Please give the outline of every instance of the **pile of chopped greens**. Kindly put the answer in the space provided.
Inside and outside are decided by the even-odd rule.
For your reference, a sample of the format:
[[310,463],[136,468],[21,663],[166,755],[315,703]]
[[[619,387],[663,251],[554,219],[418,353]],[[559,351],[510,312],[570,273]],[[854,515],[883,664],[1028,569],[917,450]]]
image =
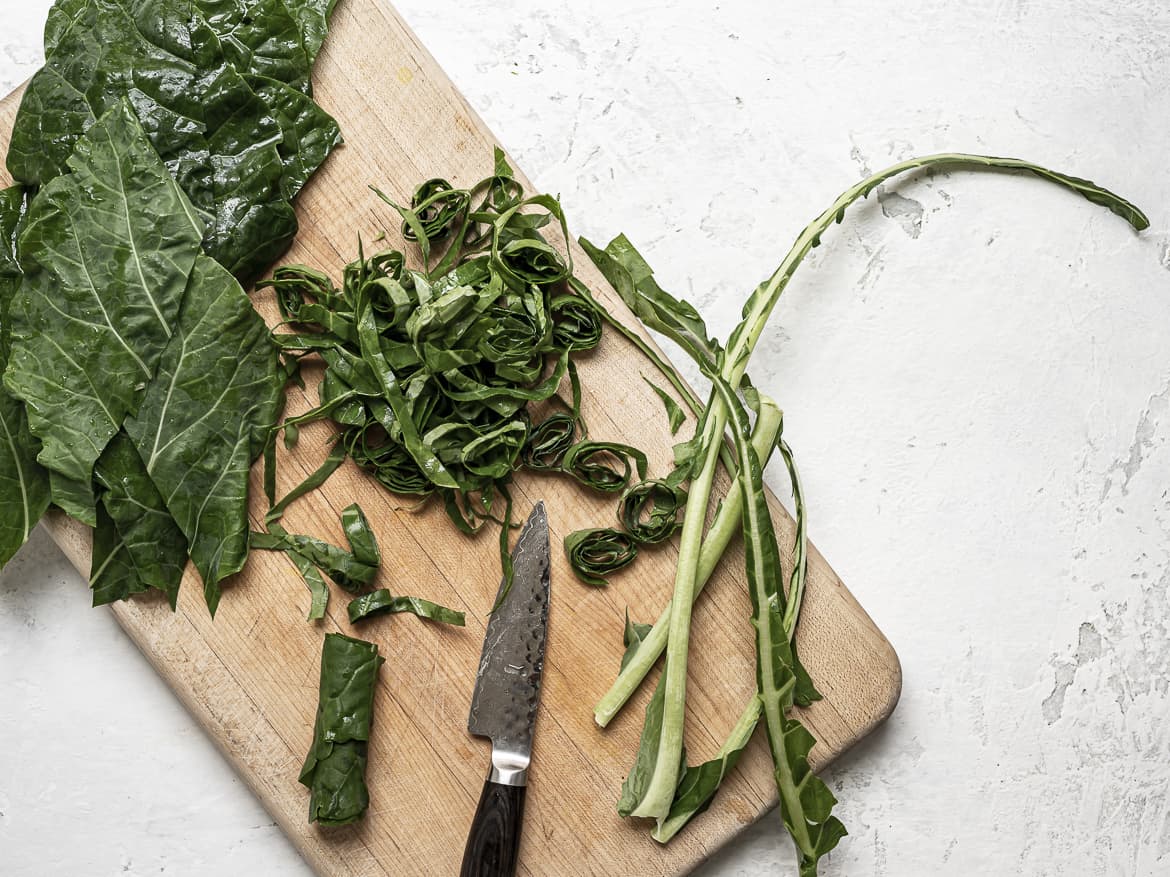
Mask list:
[[[280,266],[261,286],[272,288],[289,331],[275,334],[280,346],[293,361],[319,360],[324,366],[316,408],[283,422],[286,445],[293,445],[304,423],[328,418],[339,430],[338,447],[318,472],[332,471],[347,454],[392,493],[440,498],[456,528],[471,535],[488,520],[501,523],[499,547],[504,574],[510,575],[509,532],[512,526],[511,479],[521,468],[570,476],[588,489],[619,495],[618,513],[623,530],[593,529],[571,535],[566,547],[578,575],[589,584],[605,585],[602,576],[634,561],[638,545],[662,542],[674,532],[684,496],[677,483],[648,480],[646,454],[626,444],[591,439],[580,411],[580,386],[574,359],[599,344],[604,314],[573,272],[569,253],[555,242],[568,236],[559,202],[547,195],[528,196],[498,149],[493,174],[466,190],[436,178],[421,183],[407,207],[377,193],[402,216],[401,236],[417,246],[422,268],[412,270],[407,252],[389,247],[347,264],[339,287],[322,271],[303,265]],[[534,422],[537,404],[545,413]]]

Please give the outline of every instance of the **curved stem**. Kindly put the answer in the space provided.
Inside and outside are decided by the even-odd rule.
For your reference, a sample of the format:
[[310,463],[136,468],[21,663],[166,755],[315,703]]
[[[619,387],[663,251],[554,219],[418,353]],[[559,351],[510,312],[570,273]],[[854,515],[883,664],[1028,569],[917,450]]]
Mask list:
[[663,820],[668,816],[678,779],[682,750],[687,668],[691,612],[696,587],[697,565],[710,493],[718,459],[719,440],[725,428],[726,412],[715,408],[713,396],[699,448],[705,455],[703,467],[691,483],[685,512],[672,603],[687,610],[671,613],[668,629],[666,665],[664,671],[664,706],[658,754],[646,794],[631,815]]
[[[663,610],[651,630],[643,639],[608,691],[595,706],[595,722],[605,728],[633,694],[665,650],[673,604],[671,600]],[[694,599],[703,590],[734,536],[742,527],[742,504],[744,499],[742,483],[737,476],[718,509],[703,541],[699,556]],[[765,462],[776,445],[782,422],[782,415],[777,408],[764,407],[753,430],[752,443],[759,458]]]
[[[664,683],[666,687],[661,738],[651,782],[639,807],[632,815],[666,819],[678,776],[681,754],[691,607],[696,589],[697,565],[705,515],[728,412],[718,392],[711,393],[700,449],[704,463],[691,483],[679,550],[673,605],[687,607],[686,611],[670,613]],[[892,176],[921,168],[952,165],[1027,171],[1076,192],[1092,202],[1106,207],[1140,230],[1148,226],[1148,218],[1131,203],[1089,181],[1061,174],[1021,160],[959,153],[941,153],[897,163],[847,189],[800,234],[775,272],[751,294],[744,311],[744,318],[730,336],[720,377],[733,392],[738,390],[754,348],[776,304],[798,266],[833,223],[842,221],[846,209]],[[765,714],[777,707],[765,698]]]
[[786,441],[781,438],[778,443],[779,450],[790,477],[794,507],[794,517],[796,524],[796,536],[794,546],[793,567],[789,583],[788,598],[783,618],[783,627],[791,643],[794,636],[804,594],[807,574],[807,512],[804,505],[802,488],[792,452]]

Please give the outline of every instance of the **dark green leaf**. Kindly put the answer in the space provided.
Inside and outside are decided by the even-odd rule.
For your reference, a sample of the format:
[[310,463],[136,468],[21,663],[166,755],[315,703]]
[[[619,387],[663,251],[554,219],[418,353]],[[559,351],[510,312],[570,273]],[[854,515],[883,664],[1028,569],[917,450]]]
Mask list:
[[319,700],[311,747],[299,776],[300,782],[310,788],[309,820],[324,825],[344,825],[360,819],[368,807],[369,799],[364,778],[377,672],[384,659],[379,656],[377,645],[335,633],[325,635],[322,653]]
[[459,486],[433,451],[426,446],[423,441],[397,377],[387,362],[383,353],[373,311],[367,308],[358,317],[358,330],[363,358],[378,380],[382,393],[394,415],[394,420],[401,432],[404,445],[426,477],[436,486],[454,488]]
[[553,343],[557,349],[577,351],[593,349],[600,341],[602,333],[602,319],[593,305],[587,300],[576,294],[567,294],[553,297],[548,308],[553,321]]
[[661,677],[646,707],[643,728],[634,764],[623,784],[617,807],[618,814],[624,818],[630,816],[642,801],[649,786],[657,759],[662,728],[665,691]]
[[[555,219],[560,225],[564,238],[568,239],[567,225],[559,202],[550,195],[537,195],[517,202],[499,215],[493,224],[491,256],[493,266],[498,269],[508,282],[519,284],[551,285],[567,279],[572,273],[571,258],[564,256],[554,247],[538,235],[535,230]],[[526,208],[543,208],[545,213],[521,213]]]
[[681,777],[668,817],[650,833],[660,843],[666,843],[680,831],[696,816],[704,812],[710,805],[724,777],[734,768],[757,726],[761,710],[760,698],[756,696],[751,700],[719,752],[713,759],[693,767],[688,766]]
[[310,86],[311,61],[306,52],[300,25],[290,13],[283,0],[195,0],[194,5],[202,14],[219,40],[226,60],[246,75],[265,76],[307,92]]
[[29,430],[23,406],[0,389],[0,491],[6,499],[0,506],[0,566],[6,563],[23,543],[48,506],[50,497],[48,473],[35,461],[41,446]]
[[354,557],[358,562],[376,567],[381,564],[381,554],[373,532],[360,506],[354,503],[344,509],[341,515],[341,521],[342,527]]
[[[296,534],[285,534],[288,549],[297,553],[310,561],[341,587],[353,593],[359,593],[365,590],[375,579],[378,567],[363,563],[350,552],[311,536]],[[269,527],[273,533],[280,534],[284,531],[278,525]]]
[[[35,460],[42,446],[30,432],[23,405],[0,387],[0,494],[6,498],[0,506],[0,566],[4,565],[23,543],[49,504],[49,475]],[[0,190],[0,373],[7,366],[9,345],[9,305],[21,282],[21,273],[16,254],[16,238],[19,226],[23,224],[25,205],[24,193],[17,187]]]
[[314,62],[326,36],[329,18],[338,0],[283,0],[286,6],[298,23],[302,32],[302,44],[306,52],[310,64]]
[[722,352],[720,346],[709,335],[706,325],[697,310],[686,301],[678,299],[661,289],[653,278],[653,271],[625,236],[620,234],[602,250],[583,238],[579,240],[585,251],[614,287],[625,303],[646,326],[662,333],[677,343],[698,362],[714,365],[719,362]]
[[686,494],[679,488],[660,480],[646,480],[634,484],[623,493],[618,505],[618,518],[626,532],[639,544],[656,544],[669,539],[679,527],[678,513],[685,506]]
[[643,376],[643,378],[659,397],[662,401],[667,413],[671,435],[676,435],[686,417],[685,413],[675,400],[664,390]]
[[328,587],[317,567],[308,558],[296,551],[288,551],[287,554],[297,568],[310,592],[311,601],[306,620],[313,621],[324,618],[330,594]]
[[72,172],[51,181],[33,201],[20,241],[23,259],[30,268],[12,305],[12,351],[4,381],[11,393],[26,402],[30,428],[42,440],[41,463],[77,482],[89,482],[95,461],[128,414],[135,412],[170,340],[202,232],[188,202],[154,152],[129,106],[122,102],[90,129],[69,161]]
[[[120,431],[107,446],[95,467],[95,479],[101,486],[101,508],[98,515],[99,530],[103,527],[103,518],[116,529],[119,542],[125,551],[126,559],[133,572],[133,578],[142,588],[155,588],[163,592],[174,610],[187,556],[187,539],[167,509],[138,452],[126,433]],[[96,604],[126,596],[118,595],[117,570],[106,567],[95,551],[90,578]]]
[[[262,76],[255,80],[272,105],[254,91],[243,74],[261,72],[308,82],[302,71],[312,53],[277,0],[247,0],[252,6],[272,10],[263,16],[272,31],[245,25],[237,2],[204,1],[226,11],[248,34],[249,48],[236,38],[242,31],[226,27],[224,42],[189,0],[72,0],[49,21],[46,64],[30,81],[14,126],[8,164],[15,179],[42,185],[65,170],[65,161],[81,133],[100,115],[129,98],[150,140],[182,188],[207,219],[205,249],[246,283],[252,282],[289,243],[298,226],[286,193],[297,191],[336,139],[335,124],[306,101],[273,96],[282,89],[299,92],[281,82],[275,91]],[[299,56],[296,61],[273,49],[280,42]],[[322,126],[318,135],[307,130],[313,119]],[[246,64],[238,71],[232,58]]]
[[410,613],[426,619],[457,626],[465,626],[465,614],[420,598],[408,596],[394,596],[386,589],[379,589],[352,600],[348,605],[348,615],[351,623],[379,614],[388,613]]
[[566,452],[562,463],[563,469],[585,486],[604,492],[620,492],[626,488],[635,472],[639,478],[645,478],[647,467],[645,453],[624,443],[583,440],[571,446]]
[[577,437],[577,421],[572,415],[557,411],[530,429],[523,451],[523,462],[528,468],[539,471],[556,471],[561,469],[566,451],[573,445]]
[[625,625],[623,635],[623,643],[626,648],[622,658],[620,669],[624,669],[630,660],[639,649],[644,638],[650,631],[654,625],[637,623],[631,623],[627,608],[625,618]]
[[249,466],[262,450],[280,406],[285,375],[269,331],[234,278],[210,258],[198,256],[173,336],[137,415],[125,424],[151,477],[189,542],[191,557],[202,576],[208,607],[214,614],[221,592],[220,581],[243,568],[248,544],[247,500]]
[[258,98],[267,105],[279,124],[281,132],[281,142],[276,146],[283,168],[280,186],[284,199],[293,200],[331,152],[342,140],[339,124],[308,96],[285,84],[261,77],[253,77],[248,80]]
[[359,466],[372,472],[378,481],[391,492],[403,494],[428,495],[434,490],[434,486],[425,476],[415,460],[403,446],[390,440],[381,425],[375,422],[367,422],[345,434],[346,450]]
[[98,503],[95,510],[95,520],[91,556],[90,584],[94,606],[105,605],[148,590],[148,586],[139,578],[123,538],[120,534],[116,525],[102,504]]
[[627,533],[607,528],[595,528],[572,532],[564,538],[564,549],[574,572],[581,581],[592,586],[603,587],[609,584],[604,577],[627,566],[636,559],[638,551],[636,542]]
[[324,484],[327,479],[340,467],[345,458],[345,448],[338,442],[333,447],[321,465],[315,470],[302,482],[278,502],[273,505],[265,516],[266,522],[270,524],[280,519],[285,511],[292,502]]
[[48,471],[49,480],[50,502],[68,515],[89,526],[96,526],[96,498],[92,479],[82,480],[72,479],[52,469]]

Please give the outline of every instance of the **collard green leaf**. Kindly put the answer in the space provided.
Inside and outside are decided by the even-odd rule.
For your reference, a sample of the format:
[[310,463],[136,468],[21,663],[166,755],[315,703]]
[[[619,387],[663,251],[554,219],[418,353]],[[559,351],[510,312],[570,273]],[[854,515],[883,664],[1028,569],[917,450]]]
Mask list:
[[[376,576],[378,567],[358,560],[353,553],[311,536],[298,534],[290,534],[285,536],[289,549],[309,560],[331,579],[344,589],[353,593],[360,593],[372,583]],[[275,533],[283,532],[275,524],[271,529]]]
[[646,635],[652,630],[653,624],[631,623],[627,608],[625,618],[625,625],[623,635],[623,644],[626,648],[621,661],[621,669],[625,668],[628,663],[637,652]]
[[127,97],[142,112],[149,134],[165,160],[175,159],[185,167],[205,166],[206,149],[201,126],[203,116],[200,101],[206,101],[211,88],[224,88],[224,82],[201,81],[204,74],[228,73],[241,83],[240,74],[226,64],[218,39],[198,14],[181,14],[177,0],[59,0],[46,30],[46,64],[30,81],[13,129],[8,166],[16,180],[43,184],[64,171],[75,142],[94,120]]
[[243,74],[268,77],[306,92],[310,90],[311,61],[304,47],[301,27],[282,0],[195,0],[195,6],[203,15],[220,42],[226,59]]
[[286,6],[300,27],[302,44],[311,65],[314,61],[327,35],[328,21],[338,0],[283,0]]
[[564,549],[574,573],[583,583],[602,588],[609,583],[604,577],[629,565],[636,559],[638,552],[637,543],[628,533],[608,528],[592,528],[572,532],[564,538]]
[[682,489],[661,480],[646,480],[634,484],[623,493],[618,508],[618,517],[625,531],[640,544],[657,544],[670,538],[679,527],[678,514],[685,505],[686,495]]
[[[36,461],[41,445],[29,429],[23,405],[0,387],[0,493],[6,500],[0,504],[0,566],[6,563],[25,541],[49,504],[49,481],[47,472]],[[9,305],[21,282],[21,272],[16,255],[16,237],[24,216],[25,194],[17,187],[0,190],[0,373],[7,365],[9,344]]]
[[[0,189],[0,278],[18,281],[22,273],[17,254],[17,244],[19,233],[22,229],[27,210],[28,194],[20,185]],[[7,350],[7,310],[11,289],[5,286],[5,294],[0,299],[0,350]]]
[[377,567],[381,564],[381,554],[375,537],[366,517],[360,506],[355,503],[343,509],[341,516],[341,524],[352,553],[357,562]]
[[196,260],[174,333],[137,415],[127,420],[126,428],[174,519],[188,540],[191,557],[202,578],[208,607],[214,613],[221,594],[220,581],[243,568],[248,546],[247,495],[249,466],[262,450],[279,408],[285,376],[269,331],[234,278],[212,259],[201,255]]
[[77,520],[91,527],[96,526],[96,496],[92,479],[72,479],[51,468],[48,472],[49,480],[50,503]]
[[322,464],[278,502],[274,503],[264,518],[268,524],[274,523],[280,519],[289,505],[297,499],[318,488],[339,468],[345,458],[345,448],[338,442],[333,447]]
[[50,495],[48,473],[35,461],[41,445],[29,431],[23,405],[0,389],[0,492],[6,499],[0,506],[0,566],[6,563],[25,541],[49,504]]
[[330,593],[327,585],[316,566],[307,558],[296,552],[288,552],[288,556],[292,559],[310,592],[311,601],[306,620],[311,621],[318,620],[324,617],[327,609]]
[[309,821],[325,826],[338,826],[350,824],[361,819],[369,805],[369,793],[365,781],[368,758],[368,744],[364,741],[351,741],[342,743],[333,743],[320,747],[322,755],[315,759],[313,770],[300,781],[310,789]]
[[[284,56],[271,54],[273,41],[300,44],[301,36],[278,0],[248,0],[254,5],[274,10],[263,19],[276,29],[249,31],[254,50],[246,62],[239,55],[247,49],[227,24],[224,42],[189,0],[60,0],[47,30],[47,63],[30,81],[14,126],[7,165],[19,181],[42,185],[63,171],[73,145],[94,119],[125,99],[132,104],[150,140],[182,188],[206,219],[205,250],[248,284],[289,244],[298,226],[289,200],[336,142],[336,125],[295,88],[262,75],[290,76]],[[238,11],[238,2],[206,0],[210,5]],[[244,76],[255,70],[259,96]],[[303,49],[293,68],[303,69],[308,58]],[[241,71],[231,62],[233,57],[246,65]],[[245,20],[232,11],[239,25]]]
[[617,804],[617,812],[624,818],[630,816],[643,800],[649,787],[657,760],[660,742],[665,698],[665,688],[661,677],[646,707],[643,728],[634,764],[623,784],[620,797]]
[[620,492],[626,488],[636,471],[638,478],[646,478],[647,462],[644,452],[623,443],[582,440],[573,445],[566,451],[562,464],[563,469],[585,486],[604,492]]
[[119,533],[117,526],[101,503],[97,503],[95,510],[95,520],[91,556],[90,584],[93,606],[104,605],[121,600],[125,600],[133,595],[147,591],[149,587],[141,581],[130,557],[125,541]]
[[187,540],[168,510],[134,445],[126,433],[120,431],[106,447],[95,468],[95,479],[102,486],[98,528],[112,526],[117,534],[117,544],[126,553],[119,566],[128,565],[138,587],[120,594],[117,578],[124,573],[119,567],[111,568],[95,553],[91,568],[90,585],[94,592],[95,605],[124,597],[138,590],[156,588],[164,593],[173,610],[187,558]]
[[336,146],[343,141],[337,121],[306,95],[284,83],[262,77],[252,77],[248,80],[258,98],[267,105],[279,124],[282,137],[277,147],[283,168],[280,184],[282,196],[291,202]]
[[577,419],[569,413],[555,412],[530,429],[523,451],[523,462],[528,468],[538,471],[556,471],[562,468],[565,453],[577,440]]
[[696,816],[704,812],[710,805],[724,777],[734,768],[757,726],[761,710],[761,703],[758,695],[753,697],[735,725],[727,740],[713,759],[693,767],[687,766],[676,790],[669,814],[665,821],[651,831],[651,837],[662,843],[667,843]]
[[303,578],[310,593],[311,602],[306,621],[315,621],[324,617],[330,595],[329,589],[320,571],[310,558],[297,550],[290,540],[286,531],[278,525],[270,524],[270,532],[252,531],[249,535],[249,545],[251,549],[258,549],[284,552]]
[[189,203],[158,158],[129,106],[121,102],[90,129],[68,161],[72,172],[51,181],[33,201],[20,241],[22,257],[29,269],[12,304],[12,349],[4,380],[9,391],[26,403],[30,427],[42,442],[40,463],[76,482],[89,483],[95,461],[128,414],[136,411],[171,336],[202,233]]
[[465,626],[465,614],[421,598],[409,596],[393,596],[389,590],[382,588],[358,597],[349,603],[347,609],[349,619],[351,623],[383,613],[410,613],[425,619],[457,626]]
[[421,470],[432,483],[439,487],[457,488],[458,484],[438,457],[423,441],[398,378],[385,358],[373,311],[367,309],[358,315],[357,322],[362,357],[377,378],[380,389],[393,414],[393,420],[401,434],[403,444]]
[[364,780],[377,672],[384,659],[379,656],[377,645],[331,632],[325,635],[322,652],[318,707],[311,746],[299,776],[299,781],[310,789],[309,821],[326,825],[344,825],[360,819],[369,804],[368,790]]
[[647,383],[661,399],[667,413],[671,435],[676,435],[686,417],[685,413],[675,400],[664,390],[643,376]]
[[553,343],[559,349],[578,351],[590,350],[596,347],[600,341],[602,333],[602,319],[593,305],[586,299],[576,294],[556,295],[551,301],[549,306],[550,314],[553,320]]
[[602,250],[584,238],[580,239],[581,246],[628,306],[646,326],[662,333],[676,342],[698,362],[714,364],[720,360],[721,348],[710,336],[702,317],[692,305],[671,295],[661,288],[653,278],[653,271],[625,235],[618,235]]
[[373,582],[381,562],[381,554],[375,537],[361,508],[355,503],[344,509],[341,515],[341,525],[350,547],[348,551],[307,535],[289,534],[278,522],[284,511],[292,501],[323,484],[344,458],[344,448],[338,443],[325,462],[279,502],[273,505],[264,519],[269,532],[251,532],[249,540],[250,547],[285,552],[301,574],[311,594],[311,605],[307,620],[323,618],[329,597],[329,590],[321,575],[322,571],[342,587],[354,593],[360,593]]

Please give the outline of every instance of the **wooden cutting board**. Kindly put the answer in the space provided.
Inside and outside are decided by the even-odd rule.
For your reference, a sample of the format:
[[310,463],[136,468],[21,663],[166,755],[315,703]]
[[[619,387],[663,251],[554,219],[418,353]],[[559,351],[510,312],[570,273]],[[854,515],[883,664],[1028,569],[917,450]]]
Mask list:
[[[290,531],[310,533],[344,544],[337,520],[343,506],[359,501],[373,524],[385,558],[381,584],[467,611],[465,630],[427,624],[410,617],[384,617],[354,631],[345,619],[346,596],[336,590],[323,623],[305,623],[309,594],[293,568],[281,554],[256,551],[211,622],[190,567],[174,614],[158,600],[138,599],[109,609],[321,876],[457,874],[467,830],[488,764],[489,744],[466,734],[466,718],[485,620],[500,578],[494,532],[473,539],[457,534],[436,505],[413,511],[348,462],[325,487],[293,505],[283,521]],[[655,844],[642,825],[618,819],[613,806],[635,750],[648,690],[642,690],[605,732],[594,726],[591,708],[616,675],[625,608],[635,620],[653,620],[671,593],[676,549],[649,550],[605,589],[587,588],[574,578],[560,551],[554,551],[553,593],[542,709],[537,729],[520,870],[525,875],[683,874],[731,839],[776,802],[768,755],[759,733],[711,809],[666,848]],[[384,228],[396,237],[397,218],[366,189],[371,182],[406,202],[415,183],[437,175],[465,185],[490,173],[493,137],[386,0],[341,0],[315,73],[316,98],[340,121],[346,141],[298,200],[301,232],[287,259],[338,273],[355,256],[358,233],[368,241]],[[817,738],[813,766],[822,767],[888,717],[900,694],[900,669],[893,649],[814,548],[799,642],[801,654],[826,698],[802,715]],[[372,805],[360,826],[323,830],[307,823],[307,790],[295,780],[314,725],[322,635],[336,629],[376,641],[387,659],[379,678],[369,772]],[[733,547],[695,611],[686,739],[691,762],[712,756],[754,689],[754,656],[741,552]],[[639,376],[648,369],[630,345],[610,333],[597,351],[582,358],[583,410],[593,435],[635,444],[649,453],[653,472],[666,471],[671,441],[661,404]],[[612,522],[613,499],[597,499],[563,478],[525,475],[515,485],[519,520],[539,497],[547,500],[554,546],[571,530]],[[320,463],[331,428],[319,423],[304,430],[295,453],[282,454],[278,490],[282,495]],[[89,573],[89,530],[57,516],[48,528],[81,572]],[[625,310],[579,250],[573,252],[582,278],[623,317]],[[0,154],[4,154],[20,93],[0,101]],[[792,521],[773,500],[783,545],[791,545]],[[290,412],[306,410],[315,392],[290,397]],[[263,493],[253,471],[253,514],[262,515]],[[258,308],[274,321],[272,302],[259,295]]]

